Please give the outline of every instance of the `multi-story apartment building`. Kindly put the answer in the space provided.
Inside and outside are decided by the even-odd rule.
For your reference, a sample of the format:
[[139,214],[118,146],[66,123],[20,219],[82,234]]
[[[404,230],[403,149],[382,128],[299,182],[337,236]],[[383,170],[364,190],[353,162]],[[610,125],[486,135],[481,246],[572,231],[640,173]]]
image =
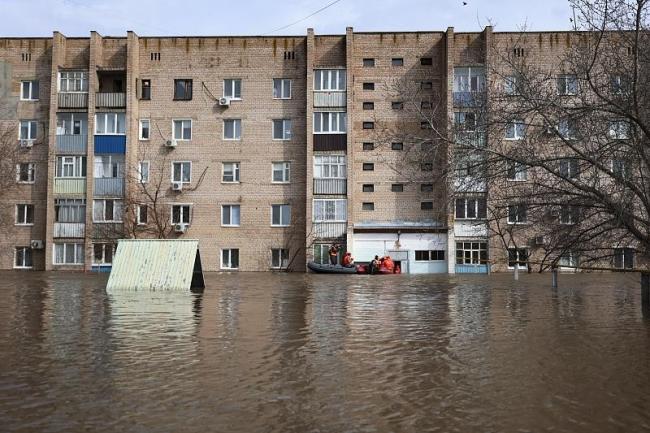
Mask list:
[[[459,272],[485,272],[489,256],[495,261],[494,269],[507,269],[508,255],[500,245],[489,240],[485,216],[487,185],[476,181],[466,188],[457,176],[445,184],[429,173],[447,170],[447,157],[416,157],[416,170],[399,169],[413,154],[398,137],[430,129],[449,130],[452,122],[471,117],[470,96],[485,92],[485,67],[493,38],[511,38],[509,33],[493,33],[490,27],[478,33],[432,32],[358,33],[349,28],[344,35],[315,35],[311,28],[304,37],[141,37],[130,31],[126,37],[104,37],[92,31],[89,38],[68,38],[56,31],[52,38],[0,38],[0,127],[12,133],[3,135],[6,148],[19,148],[10,165],[16,165],[16,178],[3,190],[0,268],[103,270],[109,268],[118,237],[185,237],[199,239],[204,270],[258,271],[282,268],[304,271],[307,260],[326,261],[330,244],[337,243],[353,253],[359,263],[389,253],[408,273]],[[430,111],[430,123],[408,116],[404,92],[394,91],[406,82],[415,87],[421,109]],[[552,43],[539,51],[554,50],[553,34],[529,34],[531,38],[548,38]],[[467,194],[448,204],[448,189],[462,190]],[[486,140],[479,133],[471,139]],[[416,144],[425,150],[427,141]]]

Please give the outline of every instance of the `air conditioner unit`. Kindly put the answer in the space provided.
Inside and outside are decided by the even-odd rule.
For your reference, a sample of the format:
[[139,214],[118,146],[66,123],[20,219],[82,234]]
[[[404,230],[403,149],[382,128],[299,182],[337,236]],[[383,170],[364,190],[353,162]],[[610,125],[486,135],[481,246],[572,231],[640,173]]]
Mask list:
[[220,106],[229,106],[231,102],[230,98],[226,97],[221,97],[218,102]]
[[546,237],[544,236],[538,236],[534,238],[534,244],[539,246],[544,245],[547,243]]
[[25,148],[29,148],[33,147],[34,141],[34,140],[25,139],[21,139],[20,142],[20,147]]
[[31,240],[30,245],[31,248],[34,249],[43,249],[44,247],[44,241],[42,240]]
[[175,191],[182,191],[183,187],[183,186],[182,182],[172,182],[172,189]]
[[177,146],[177,141],[175,140],[167,140],[166,145],[167,147],[174,148]]
[[185,223],[178,223],[174,225],[174,229],[175,233],[185,233],[187,230],[189,226],[189,224]]

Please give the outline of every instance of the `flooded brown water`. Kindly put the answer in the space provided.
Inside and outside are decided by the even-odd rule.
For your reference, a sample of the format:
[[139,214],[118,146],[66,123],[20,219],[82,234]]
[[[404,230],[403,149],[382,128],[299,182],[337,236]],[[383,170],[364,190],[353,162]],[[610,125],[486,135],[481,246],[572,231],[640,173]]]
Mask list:
[[510,276],[338,276],[257,274],[207,275],[207,289],[202,295],[154,293],[104,293],[106,275],[0,272],[0,432],[544,432],[630,432],[650,430],[650,321],[641,317],[639,275],[560,276],[560,289],[550,289],[550,275],[523,275],[516,285]]

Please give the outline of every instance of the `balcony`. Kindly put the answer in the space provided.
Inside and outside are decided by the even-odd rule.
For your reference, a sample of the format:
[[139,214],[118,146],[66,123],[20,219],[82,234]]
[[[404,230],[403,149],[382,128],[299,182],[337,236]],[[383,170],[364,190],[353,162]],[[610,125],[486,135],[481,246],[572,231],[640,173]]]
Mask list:
[[333,239],[345,237],[346,234],[347,222],[313,222],[313,231],[314,237],[321,239]]
[[124,228],[124,224],[120,222],[116,222],[112,223],[94,223],[92,226],[92,237],[95,239],[119,239],[125,237]]
[[126,148],[126,135],[95,135],[94,140],[94,150],[95,154],[125,154]]
[[313,134],[313,151],[347,151],[347,134]]
[[316,194],[341,195],[347,194],[347,179],[325,178],[313,179],[313,193]]
[[77,223],[65,222],[67,223],[56,222],[54,225],[54,231],[53,238],[85,238],[85,223],[75,222]]
[[486,93],[483,91],[455,91],[452,93],[453,99],[453,105],[457,107],[477,107],[484,106],[486,101]]
[[56,147],[57,153],[64,154],[86,154],[87,148],[87,135],[56,135]]
[[60,92],[58,95],[58,108],[88,108],[88,93],[84,92],[73,92],[75,93]]
[[86,178],[54,178],[54,193],[62,195],[85,195],[86,191]]
[[460,131],[456,133],[456,141],[459,145],[468,147],[481,148],[485,148],[487,140],[485,132],[469,131]]
[[96,99],[95,103],[96,107],[107,108],[122,108],[126,107],[126,93],[112,92],[108,93],[104,92],[97,92],[96,95]]
[[124,193],[124,178],[94,178],[94,197],[123,197]]
[[347,103],[347,92],[343,91],[314,91],[313,98],[313,106],[316,108],[335,108],[346,107]]

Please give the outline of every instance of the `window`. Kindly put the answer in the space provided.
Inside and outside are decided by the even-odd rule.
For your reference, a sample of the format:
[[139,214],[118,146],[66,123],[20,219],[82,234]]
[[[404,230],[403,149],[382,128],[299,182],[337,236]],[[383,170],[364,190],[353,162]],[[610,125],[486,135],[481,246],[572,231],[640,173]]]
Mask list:
[[273,120],[273,140],[290,140],[292,136],[292,121],[289,119],[280,119],[276,120]]
[[160,61],[161,59],[161,53],[159,52],[150,52],[150,60],[153,61]]
[[142,140],[149,140],[150,138],[150,120],[148,119],[140,119],[139,124],[139,139]]
[[100,135],[124,135],[126,130],[125,119],[125,113],[95,113],[95,134]]
[[39,80],[32,80],[30,81],[21,81],[21,94],[20,99],[24,101],[35,101],[39,99]]
[[314,133],[346,133],[346,112],[314,112]]
[[276,269],[280,269],[287,268],[289,264],[289,249],[279,248],[281,249],[271,249],[271,268]]
[[419,59],[422,66],[430,66],[434,63],[432,63],[432,58],[430,57],[423,57]]
[[431,101],[421,101],[421,109],[426,110],[432,109],[432,105]]
[[333,91],[346,91],[346,69],[337,69],[335,70],[314,70],[314,90]]
[[148,206],[145,204],[141,204],[137,206],[136,211],[136,221],[137,225],[146,225],[148,222]]
[[421,171],[433,171],[433,164],[431,163],[421,163],[420,166]]
[[403,58],[392,58],[391,63],[392,66],[396,67],[400,67],[404,65],[404,63]]
[[84,263],[84,243],[54,243],[54,259],[53,261],[55,265],[80,265]]
[[347,217],[347,200],[343,199],[315,199],[313,202],[313,222],[336,222],[334,221],[345,222]]
[[578,255],[574,252],[566,252],[566,253],[560,256],[558,262],[559,266],[563,267],[567,267],[574,268],[578,267],[579,260],[578,259]]
[[454,119],[455,127],[460,130],[465,131],[476,131],[477,127],[477,118],[476,113],[472,112],[454,112]]
[[291,79],[273,79],[273,99],[291,99],[292,96],[291,91],[291,87],[292,83]]
[[172,210],[171,215],[171,224],[190,224],[191,220],[191,205],[187,204],[178,204],[171,206]]
[[240,162],[223,162],[222,165],[222,182],[227,183],[236,183],[240,182]]
[[59,156],[56,160],[56,165],[55,176],[60,178],[63,177],[86,177],[86,156]]
[[123,176],[124,157],[121,155],[115,155],[110,154],[106,155],[96,155],[94,162],[94,178],[122,178]]
[[363,102],[362,106],[363,110],[374,110],[374,102]]
[[187,161],[181,162],[172,162],[172,182],[176,182],[189,183],[191,182],[191,162]]
[[520,140],[524,138],[525,134],[526,126],[523,120],[515,120],[506,124],[505,137],[508,140]]
[[513,48],[513,55],[516,57],[524,57],[525,55],[525,48],[521,47],[517,47]]
[[431,121],[422,121],[421,124],[421,129],[433,129],[433,124],[432,126]]
[[506,95],[520,95],[519,86],[518,88],[520,78],[515,75],[505,76],[504,83],[504,91]]
[[95,199],[93,202],[93,221],[97,223],[104,222],[122,222],[122,200],[106,199]]
[[364,151],[370,151],[374,150],[374,143],[368,142],[364,142],[362,145],[363,152]]
[[395,151],[402,151],[403,149],[403,143],[399,142],[393,142],[395,143],[391,143],[391,149]]
[[575,119],[565,118],[561,118],[558,127],[558,132],[561,137],[566,140],[572,140],[577,138],[577,123]]
[[486,264],[488,259],[487,250],[487,243],[483,241],[465,241],[465,242],[456,242],[456,264],[470,264],[475,265],[482,264]]
[[609,129],[608,133],[610,138],[616,140],[624,140],[630,138],[630,133],[631,129],[630,125],[627,121],[621,120],[617,120],[615,121],[611,121],[609,125]]
[[421,210],[433,210],[433,202],[431,201],[422,201],[421,204]]
[[192,100],[192,91],[193,79],[174,79],[174,100]]
[[374,192],[374,184],[363,184],[362,187],[362,192],[366,193],[370,193]]
[[241,119],[223,119],[223,140],[241,140]]
[[404,103],[400,101],[393,101],[391,104],[391,108],[394,110],[403,110],[404,106]]
[[508,224],[525,224],[527,221],[527,204],[515,204],[508,206]]
[[507,179],[511,181],[527,181],[527,166],[519,162],[513,161],[507,161]]
[[614,255],[613,264],[615,268],[624,269],[634,269],[634,263],[635,249],[631,248],[614,248]]
[[173,120],[173,139],[178,141],[183,140],[192,140],[192,119],[180,119],[178,120]]
[[455,201],[455,215],[456,219],[486,219],[487,217],[486,199],[483,197],[469,197],[467,198],[457,198]]
[[28,269],[33,267],[32,249],[29,247],[15,247],[15,253],[14,268],[21,269]]
[[415,261],[445,261],[445,250],[415,250]]
[[20,120],[19,140],[32,141],[36,140],[37,136],[37,122],[34,120]]
[[454,75],[453,92],[483,92],[485,89],[485,69],[482,67],[458,67],[454,69]]
[[375,90],[375,83],[371,82],[364,82],[362,85],[363,90],[368,90],[370,91]]
[[282,161],[278,162],[272,162],[272,183],[290,183],[290,168],[291,164],[287,161]]
[[238,227],[240,224],[240,205],[222,205],[221,210],[221,226],[229,226]]
[[578,159],[574,158],[567,158],[559,161],[559,172],[561,177],[569,179],[574,179],[579,177],[579,168]]
[[374,122],[368,121],[364,122],[362,124],[363,129],[374,129]]
[[56,135],[87,135],[87,115],[84,113],[57,113],[57,126]]
[[568,205],[563,205],[560,210],[560,216],[559,218],[560,224],[569,225],[576,224],[578,220],[578,208],[574,206]]
[[420,187],[420,191],[425,193],[432,192],[433,192],[433,184],[421,184]]
[[420,89],[423,90],[432,90],[433,88],[433,82],[431,81],[422,81],[420,84]]
[[271,225],[274,226],[288,227],[290,225],[291,215],[291,210],[290,205],[286,204],[275,204],[271,206]]
[[141,95],[140,99],[143,100],[150,100],[151,98],[151,80],[147,79],[141,81]]
[[374,211],[374,202],[363,202],[362,205],[362,210],[365,211]]
[[520,269],[527,269],[528,261],[528,250],[524,248],[518,248],[520,249],[512,248],[508,248],[508,268],[513,269],[516,265]]
[[15,225],[34,225],[34,205],[28,204],[16,204],[16,219]]
[[221,269],[239,269],[239,249],[222,249],[221,260]]
[[619,75],[613,75],[611,78],[611,90],[613,94],[617,95],[621,95],[626,94],[629,88],[628,81],[626,77]]
[[404,190],[404,185],[402,184],[391,184],[391,192],[403,192]]
[[241,88],[242,86],[241,79],[225,79],[223,85],[223,96],[232,100],[241,100]]
[[375,67],[375,59],[373,58],[364,58],[363,61],[363,67]]
[[626,179],[630,177],[630,172],[627,161],[622,159],[614,159],[612,162],[612,171],[614,176],[618,178],[622,178]]
[[112,264],[112,260],[116,249],[116,245],[112,243],[93,243],[93,265],[108,265]]
[[85,223],[86,217],[86,199],[55,199],[55,222],[68,223]]
[[578,91],[578,81],[576,75],[572,75],[562,75],[558,76],[557,81],[557,90],[559,95],[576,95]]
[[34,171],[34,163],[21,163],[16,165],[16,181],[19,183],[33,183],[35,178]]
[[139,161],[138,164],[137,174],[137,178],[140,183],[148,183],[149,181],[150,169],[150,162],[148,161]]
[[69,93],[72,92],[88,92],[88,72],[71,71],[59,72],[59,92]]
[[362,167],[363,171],[374,171],[374,163],[363,163]]

